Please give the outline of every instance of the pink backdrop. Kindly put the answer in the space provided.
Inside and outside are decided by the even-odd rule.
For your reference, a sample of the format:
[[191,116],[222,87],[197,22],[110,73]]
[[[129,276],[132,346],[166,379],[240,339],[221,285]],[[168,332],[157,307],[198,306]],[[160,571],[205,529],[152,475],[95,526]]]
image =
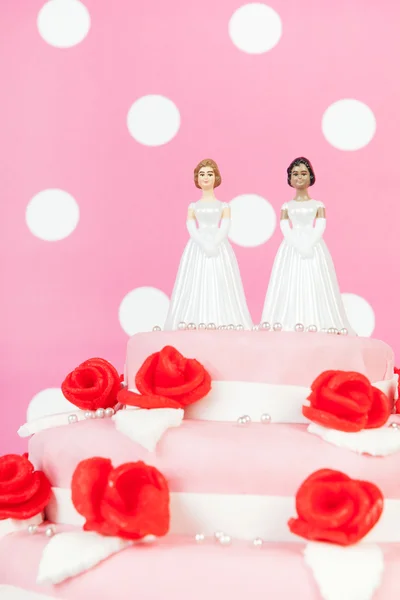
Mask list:
[[[400,354],[400,324],[397,319],[398,225],[400,218],[398,157],[400,89],[398,73],[400,5],[392,0],[273,0],[268,6],[242,8],[240,0],[167,1],[78,0],[4,0],[0,4],[0,131],[1,265],[1,397],[4,416],[0,424],[0,452],[24,450],[27,441],[17,439],[16,430],[26,419],[27,406],[37,393],[35,412],[47,411],[52,392],[57,407],[57,390],[68,371],[87,358],[101,355],[122,370],[128,334],[161,322],[187,235],[184,223],[187,205],[200,196],[192,181],[193,168],[200,159],[211,156],[218,162],[224,180],[217,197],[233,203],[236,221],[235,246],[253,320],[259,320],[274,255],[282,237],[278,227],[274,232],[269,207],[279,214],[280,205],[293,196],[284,174],[290,160],[301,153],[311,159],[318,179],[312,194],[327,205],[328,225],[325,238],[334,259],[342,292],[357,295],[352,309],[361,333],[371,333],[375,315],[374,337],[384,339]],[[258,195],[258,204],[247,195]]]

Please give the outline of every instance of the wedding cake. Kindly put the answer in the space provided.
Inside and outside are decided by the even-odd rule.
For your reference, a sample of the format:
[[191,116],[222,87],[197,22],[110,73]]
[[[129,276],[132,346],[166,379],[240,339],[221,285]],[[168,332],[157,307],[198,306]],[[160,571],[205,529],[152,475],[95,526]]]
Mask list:
[[[203,240],[197,227],[181,261],[166,326],[128,339],[125,365],[120,371],[103,358],[91,358],[67,372],[61,388],[71,407],[67,413],[49,415],[22,425],[18,434],[29,439],[29,454],[0,457],[0,600],[59,598],[66,600],[129,600],[229,598],[240,600],[252,596],[291,600],[397,600],[400,559],[400,425],[397,372],[392,349],[383,341],[355,336],[341,307],[330,262],[320,281],[311,283],[306,292],[311,299],[314,286],[332,285],[326,308],[318,301],[304,309],[296,302],[303,288],[290,300],[295,306],[281,307],[285,286],[279,285],[275,271],[267,295],[263,322],[255,327],[251,324],[236,262],[225,235],[209,223]],[[298,288],[302,279],[293,273],[304,273],[329,254],[322,244],[323,224],[310,241],[282,226],[286,242],[280,251]],[[208,306],[191,302],[183,291],[193,278],[188,260],[196,262],[198,278],[206,277],[209,295],[216,291],[212,274],[226,272],[222,296],[210,297]],[[311,183],[312,166],[305,160],[290,166],[289,178],[298,177],[297,191],[306,190]],[[206,187],[217,174],[214,166],[196,166],[198,182],[202,168]],[[283,207],[283,221],[303,219],[296,207]],[[231,219],[223,203],[215,205],[220,219]],[[203,218],[215,220],[214,207],[204,206]],[[313,205],[315,219],[326,219],[320,205]],[[189,207],[188,221],[196,220],[196,207]],[[235,294],[231,305],[226,295]]]

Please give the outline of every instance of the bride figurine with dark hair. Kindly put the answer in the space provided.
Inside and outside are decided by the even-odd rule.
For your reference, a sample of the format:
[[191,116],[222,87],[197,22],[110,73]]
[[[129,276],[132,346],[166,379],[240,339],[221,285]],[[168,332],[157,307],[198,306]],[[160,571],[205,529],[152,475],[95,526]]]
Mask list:
[[287,183],[296,190],[294,199],[282,205],[280,226],[284,239],[279,248],[275,259],[263,309],[262,319],[265,329],[269,325],[276,330],[317,331],[355,335],[348,321],[343,304],[332,259],[323,238],[326,225],[325,207],[323,203],[310,197],[307,189],[315,183],[315,175],[311,163],[303,156],[292,161],[287,170]]
[[230,221],[230,209],[228,204],[220,201],[215,197],[214,189],[221,184],[221,176],[217,165],[212,159],[205,159],[198,164],[194,170],[194,184],[203,191],[201,199],[189,205],[186,224],[190,237],[182,256],[164,329],[171,330],[186,326],[206,328],[223,327],[251,329],[252,323],[247,305],[237,261],[233,250],[228,240]]

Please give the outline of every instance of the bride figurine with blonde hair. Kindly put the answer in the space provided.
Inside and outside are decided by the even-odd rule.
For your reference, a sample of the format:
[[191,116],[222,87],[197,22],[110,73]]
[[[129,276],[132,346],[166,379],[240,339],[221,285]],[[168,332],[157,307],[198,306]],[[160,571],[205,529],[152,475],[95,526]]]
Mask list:
[[354,335],[345,312],[332,259],[323,237],[326,225],[325,204],[310,197],[307,189],[315,183],[315,175],[310,161],[302,156],[292,161],[287,170],[287,183],[296,190],[294,199],[282,205],[280,227],[284,238],[277,252],[266,296],[262,317],[263,327],[277,330],[300,331],[306,330]]
[[204,159],[194,168],[194,182],[196,187],[202,190],[202,199],[189,205],[186,224],[190,237],[182,255],[176,280],[164,329],[171,330],[182,328],[186,325],[211,328],[227,326],[251,329],[252,323],[247,305],[237,261],[228,237],[231,218],[229,205],[215,198],[214,189],[221,184],[221,176],[217,164],[212,159]]

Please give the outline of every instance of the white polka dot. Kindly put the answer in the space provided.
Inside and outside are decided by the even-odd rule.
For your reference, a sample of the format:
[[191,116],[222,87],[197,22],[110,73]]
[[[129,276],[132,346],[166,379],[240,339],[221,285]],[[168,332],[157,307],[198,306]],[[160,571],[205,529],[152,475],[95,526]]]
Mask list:
[[372,335],[375,327],[375,317],[373,309],[365,299],[357,295],[349,293],[343,293],[342,298],[347,316],[352,327],[359,336],[368,337]]
[[280,17],[276,11],[266,4],[258,3],[251,3],[242,6],[234,12],[229,22],[229,34],[234,45],[244,52],[252,54],[260,54],[269,51],[277,44],[281,37],[282,33],[282,25]]
[[140,143],[149,146],[159,146],[168,143],[178,132],[180,125],[180,114],[178,109],[171,99],[158,95],[148,95],[142,97],[135,101],[129,110],[127,117],[127,123],[128,129],[133,138]]
[[169,307],[169,299],[167,295],[159,289],[151,287],[140,287],[129,292],[123,299],[119,308],[119,317],[120,323],[123,329],[128,335],[132,335],[136,333],[150,331],[157,325],[162,328],[166,319]]
[[90,28],[90,15],[86,7],[78,0],[49,0],[41,9],[38,14],[37,21],[37,25],[40,35],[46,42],[52,46],[60,48],[67,48],[72,47],[80,43],[87,35]]
[[241,246],[252,247],[260,245],[266,242],[273,234],[276,227],[276,215],[274,209],[268,201],[259,195],[251,194],[246,194],[235,197],[230,203],[232,219],[229,234],[229,238],[235,243]]
[[376,122],[374,114],[370,108],[362,102],[354,99],[342,99],[330,105],[325,112],[322,119],[322,127],[323,133],[328,142],[334,147],[340,150],[351,151],[357,150],[364,147],[371,141],[375,134],[376,128]]
[[45,416],[55,414],[77,410],[77,407],[71,403],[64,397],[60,388],[47,388],[37,393],[30,401],[27,411],[27,421],[29,422]]
[[79,206],[73,197],[65,191],[60,189],[48,189],[40,192],[31,199],[26,210],[26,218],[27,226],[34,235],[41,239],[48,241],[54,241],[62,239],[70,235],[76,227],[79,220]]

